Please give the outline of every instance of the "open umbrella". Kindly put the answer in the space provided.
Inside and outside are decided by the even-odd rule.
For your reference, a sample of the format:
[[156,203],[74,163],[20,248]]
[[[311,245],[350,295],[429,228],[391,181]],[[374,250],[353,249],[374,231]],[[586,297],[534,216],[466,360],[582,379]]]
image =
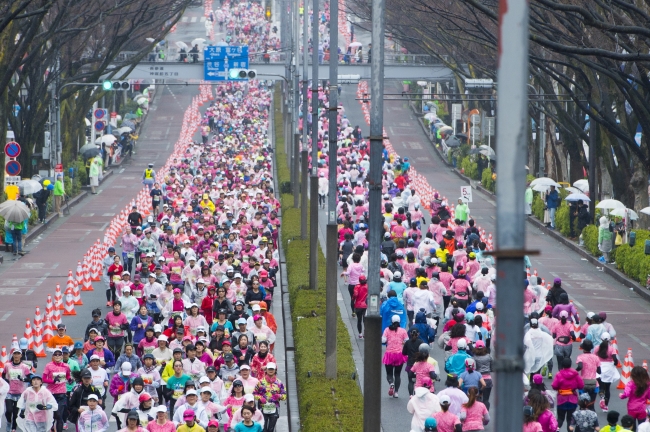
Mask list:
[[567,201],[578,201],[580,200],[588,202],[591,201],[589,197],[582,193],[571,193],[564,199]]
[[188,50],[188,48],[187,44],[181,41],[177,41],[176,43],[175,41],[176,46],[180,49],[183,49]]
[[149,37],[145,39],[147,40],[145,41],[152,43],[156,40],[155,39],[150,37]]
[[453,136],[451,136],[445,140],[445,144],[446,146],[451,148],[455,147],[459,147],[461,144],[460,140],[455,136],[451,135]]
[[350,42],[349,47],[354,48],[361,47],[362,45],[362,43],[356,41],[351,43]]
[[117,139],[114,135],[110,134],[108,134],[98,138],[97,139],[95,143],[98,144],[111,144],[116,141],[117,141]]
[[100,152],[100,148],[95,144],[91,143],[85,145],[80,148],[79,153],[85,158],[90,158],[95,156],[99,154]]
[[217,46],[228,46],[228,43],[224,40],[218,42],[214,45]]
[[27,205],[20,201],[14,200],[8,200],[1,204],[0,205],[0,216],[4,217],[7,221],[19,223],[29,218],[31,213]]
[[650,215],[650,207],[646,207],[642,209],[641,208],[640,213],[642,213],[648,215]]
[[468,138],[466,134],[461,133],[457,133],[456,135],[459,139],[463,139],[468,140]]
[[437,118],[436,114],[430,112],[425,115],[424,118],[429,121],[432,121]]
[[585,192],[589,191],[589,184],[587,179],[580,179],[582,180],[578,180],[573,183],[573,186],[579,189],[583,192]]
[[197,45],[199,45],[199,47],[203,46],[203,45],[206,41],[206,39],[202,38],[195,38],[191,43],[192,46]]
[[556,181],[550,178],[546,177],[541,177],[535,179],[531,181],[531,186],[542,185],[547,187],[549,186],[562,187]]
[[571,194],[576,194],[576,193],[580,194],[584,193],[579,189],[574,187],[566,187],[565,190]]
[[37,192],[43,189],[41,183],[37,180],[29,179],[31,180],[22,180],[17,182],[17,186],[23,191],[21,193],[24,195],[29,195]]
[[609,213],[609,214],[614,216],[625,217],[627,211],[627,214],[630,220],[637,220],[638,218],[638,214],[634,211],[632,209],[620,208],[621,207],[613,209]]
[[453,132],[453,128],[450,126],[443,126],[439,128],[439,131],[442,133],[449,133]]
[[495,159],[495,151],[490,147],[486,145],[482,145],[478,147],[480,153],[490,158],[491,159]]
[[122,127],[129,127],[132,131],[135,130],[135,124],[132,120],[128,119],[127,121],[126,119],[121,122]]
[[129,126],[124,126],[123,124],[123,126],[117,129],[113,130],[114,135],[116,133],[119,135],[121,135],[125,133],[129,133],[133,131],[133,128]]
[[87,126],[91,126],[92,123],[91,123],[89,119],[85,118],[84,117],[86,127]]
[[596,205],[596,208],[603,209],[615,209],[620,208],[625,209],[625,205],[621,202],[617,200],[611,199],[607,199],[600,202]]
[[551,185],[543,184],[535,184],[537,185],[532,185],[532,189],[535,191],[542,192],[548,192],[549,189]]
[[137,115],[133,113],[127,113],[124,118],[125,118],[125,120],[133,119],[137,119]]

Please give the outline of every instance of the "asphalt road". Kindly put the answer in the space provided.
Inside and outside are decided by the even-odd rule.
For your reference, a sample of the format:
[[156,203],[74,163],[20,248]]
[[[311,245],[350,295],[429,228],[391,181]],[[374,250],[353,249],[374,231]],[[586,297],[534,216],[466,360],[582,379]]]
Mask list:
[[[578,308],[583,321],[587,311],[607,311],[608,319],[617,330],[619,351],[624,355],[628,347],[633,349],[635,364],[640,365],[643,359],[650,358],[650,331],[647,326],[647,315],[650,311],[650,305],[627,287],[622,285],[561,244],[528,223],[526,229],[526,248],[541,250],[541,255],[531,258],[533,267],[548,282],[557,277],[561,277],[563,285]],[[408,156],[412,164],[440,194],[455,202],[459,196],[461,186],[468,184],[451,171],[440,158],[415,118],[406,101],[386,101],[384,109],[384,128],[396,152],[401,156]],[[406,375],[403,371],[400,399],[387,398],[388,385],[382,373],[382,392],[386,399],[382,399],[381,415],[383,431],[407,431],[410,425],[411,416],[406,409],[408,398],[406,386]],[[340,279],[339,284],[339,307],[346,323],[353,343],[353,352],[362,383],[364,378],[363,369],[364,341],[357,338],[356,318],[351,318],[347,285]],[[487,233],[496,233],[495,198],[474,190],[473,201],[470,205],[471,215]],[[361,125],[363,136],[367,136],[368,128],[356,97],[356,85],[344,85],[340,100],[352,126]],[[626,404],[618,398],[618,391],[613,391],[609,409],[626,414]],[[321,210],[319,221],[321,245],[325,244],[326,210]],[[385,93],[401,93],[401,83],[387,82]],[[430,353],[440,364],[444,364],[444,353],[436,347]],[[579,355],[578,343],[573,344],[573,360]],[[491,398],[493,414],[497,402],[493,391]],[[601,425],[605,423],[606,415],[598,410]],[[436,383],[436,390],[444,389],[444,383]],[[493,423],[486,427],[487,432],[495,429]],[[546,384],[550,388],[551,381],[547,380]]]

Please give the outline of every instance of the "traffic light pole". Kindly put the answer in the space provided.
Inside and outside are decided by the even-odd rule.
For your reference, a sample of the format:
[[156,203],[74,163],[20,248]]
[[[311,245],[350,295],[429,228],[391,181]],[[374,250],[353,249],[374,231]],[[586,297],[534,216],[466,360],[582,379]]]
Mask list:
[[318,258],[318,213],[319,209],[318,186],[318,109],[319,104],[318,93],[318,69],[319,61],[318,38],[319,34],[318,29],[318,14],[319,0],[313,0],[312,21],[312,141],[311,154],[312,166],[310,182],[310,194],[311,198],[310,207],[310,284],[310,289],[317,290]]

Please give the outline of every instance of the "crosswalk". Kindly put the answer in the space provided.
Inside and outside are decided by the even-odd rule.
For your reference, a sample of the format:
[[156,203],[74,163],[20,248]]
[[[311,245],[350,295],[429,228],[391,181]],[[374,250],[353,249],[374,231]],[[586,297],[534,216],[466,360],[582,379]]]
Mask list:
[[186,23],[193,23],[200,22],[202,23],[206,21],[206,17],[204,16],[199,17],[197,16],[190,17],[186,16],[184,16],[183,18],[182,16],[181,22]]

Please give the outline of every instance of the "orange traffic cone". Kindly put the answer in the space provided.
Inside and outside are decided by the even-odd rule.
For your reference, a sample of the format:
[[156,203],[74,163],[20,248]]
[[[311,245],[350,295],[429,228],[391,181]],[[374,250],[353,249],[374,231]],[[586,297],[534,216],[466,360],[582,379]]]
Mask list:
[[76,270],[75,277],[75,281],[77,285],[81,285],[82,283],[83,276],[82,271],[82,265],[81,261],[78,261],[78,264]]
[[94,291],[91,281],[90,274],[88,267],[86,263],[85,264],[84,262],[83,271],[82,291]]
[[46,357],[41,333],[41,329],[39,326],[35,326],[34,329],[34,347],[33,349],[36,356],[37,357]]
[[575,337],[575,342],[579,342],[578,343],[582,342],[582,340],[580,336],[581,331],[581,327],[578,322],[578,324],[575,323],[573,324]]
[[73,293],[74,301],[75,305],[83,305],[83,303],[81,299],[80,289],[78,285],[75,283],[72,289]]
[[0,362],[4,363],[3,364],[7,363],[8,359],[8,355],[6,346],[2,346],[1,352],[0,355]]
[[42,325],[42,319],[39,306],[38,308],[37,306],[35,310],[35,315],[33,323],[34,327],[34,328],[43,326]]
[[634,366],[634,362],[632,356],[632,349],[628,347],[628,351],[625,357],[620,380],[618,386],[617,384],[617,389],[625,389],[626,384],[630,381],[631,377],[631,371]]
[[62,322],[61,316],[61,312],[57,309],[55,309],[52,316],[52,328],[53,330],[57,328],[59,324],[63,323]]
[[74,297],[73,290],[70,288],[66,290],[66,291],[64,311],[63,315],[66,316],[76,315],[74,300]]
[[46,317],[49,313],[51,317],[51,313],[52,315],[54,308],[54,304],[51,295],[48,295],[47,297],[45,313]]
[[72,270],[69,270],[68,275],[66,286],[66,290],[68,289],[72,289],[76,283],[74,279]]
[[24,338],[27,339],[28,343],[28,348],[33,350],[34,342],[32,331],[30,319],[26,319],[26,323],[25,327]]
[[54,335],[54,328],[52,323],[53,313],[51,310],[48,314],[46,311],[44,322],[43,331],[43,335],[42,337],[44,342],[47,343]]
[[610,342],[610,346],[612,347],[613,355],[615,354],[619,360],[617,366],[620,370],[622,367],[622,362],[619,355],[619,352],[616,338],[614,337]]
[[54,300],[54,306],[55,310],[62,310],[64,309],[62,292],[61,289],[60,284],[56,284],[56,288]]

